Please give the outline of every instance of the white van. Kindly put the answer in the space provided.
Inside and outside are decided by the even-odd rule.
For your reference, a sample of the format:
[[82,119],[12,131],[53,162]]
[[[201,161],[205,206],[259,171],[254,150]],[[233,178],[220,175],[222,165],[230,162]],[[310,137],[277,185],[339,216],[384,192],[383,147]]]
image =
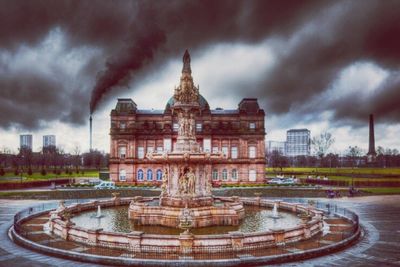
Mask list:
[[110,181],[103,181],[99,184],[94,186],[95,189],[115,189],[116,187],[114,182]]

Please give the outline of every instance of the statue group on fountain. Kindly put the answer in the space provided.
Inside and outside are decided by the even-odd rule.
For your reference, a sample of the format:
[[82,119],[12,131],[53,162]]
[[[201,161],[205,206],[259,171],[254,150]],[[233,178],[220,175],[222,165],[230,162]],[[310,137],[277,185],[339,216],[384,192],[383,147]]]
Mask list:
[[179,113],[178,118],[179,129],[178,130],[178,135],[181,136],[193,138],[195,137],[195,120],[193,116],[193,114],[191,114],[188,116],[181,113]]
[[175,88],[174,97],[178,102],[184,103],[197,102],[199,94],[198,90],[199,89],[194,86],[193,81],[191,78],[187,77],[182,77],[180,86],[177,88]]
[[[195,193],[196,176],[191,167],[188,168],[182,167],[180,172],[179,179],[179,193],[182,195],[194,195]],[[187,171],[184,170],[188,169],[187,170]]]

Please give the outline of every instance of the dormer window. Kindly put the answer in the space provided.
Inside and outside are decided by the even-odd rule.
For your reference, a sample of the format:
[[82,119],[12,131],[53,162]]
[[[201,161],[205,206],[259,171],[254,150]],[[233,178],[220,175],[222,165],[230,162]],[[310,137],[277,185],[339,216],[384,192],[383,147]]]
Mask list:
[[173,123],[173,131],[176,132],[178,131],[179,127],[178,123]]
[[126,127],[126,122],[120,122],[119,127],[121,129],[125,129]]
[[256,123],[254,122],[250,122],[249,125],[249,129],[251,130],[255,130],[256,126]]

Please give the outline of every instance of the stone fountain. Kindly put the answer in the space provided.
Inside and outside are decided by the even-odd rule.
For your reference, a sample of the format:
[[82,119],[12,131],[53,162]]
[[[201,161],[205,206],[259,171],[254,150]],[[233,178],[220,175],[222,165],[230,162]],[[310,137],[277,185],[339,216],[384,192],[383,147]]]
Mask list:
[[163,182],[161,187],[162,191],[159,200],[159,206],[150,205],[146,203],[139,197],[132,201],[129,208],[129,218],[139,225],[160,225],[174,227],[180,227],[182,214],[191,214],[191,227],[202,227],[216,225],[238,225],[244,216],[243,204],[235,198],[225,201],[223,205],[214,205],[214,199],[211,193],[212,186],[210,176],[213,164],[221,162],[226,156],[221,152],[214,153],[201,151],[200,147],[196,140],[195,129],[195,115],[201,112],[199,101],[199,89],[194,86],[190,68],[190,58],[187,51],[183,59],[184,63],[179,87],[175,89],[174,98],[174,103],[171,107],[172,112],[178,119],[178,136],[172,152],[167,151],[161,152],[149,152],[146,156],[149,161],[155,160],[164,162]]

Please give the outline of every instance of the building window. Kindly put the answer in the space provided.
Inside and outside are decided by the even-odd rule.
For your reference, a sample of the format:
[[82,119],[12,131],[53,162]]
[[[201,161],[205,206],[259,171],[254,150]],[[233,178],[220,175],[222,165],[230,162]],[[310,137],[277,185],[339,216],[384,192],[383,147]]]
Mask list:
[[256,181],[256,170],[249,170],[249,181]]
[[227,170],[225,169],[223,169],[222,174],[222,178],[225,182],[226,181],[228,177],[227,172]]
[[139,181],[143,181],[143,178],[144,174],[142,169],[139,169],[137,175],[137,180]]
[[144,157],[144,147],[138,147],[138,157],[139,159],[143,159]]
[[256,123],[254,122],[250,122],[249,124],[249,128],[250,130],[254,130],[256,127]]
[[118,147],[118,152],[119,158],[124,159],[126,156],[126,148],[125,146],[122,146]]
[[211,139],[203,139],[203,150],[206,152],[210,152],[211,150]]
[[120,170],[119,175],[119,180],[122,181],[126,181],[126,171],[124,170]]
[[173,123],[173,131],[176,132],[178,131],[179,127],[178,123]]
[[237,159],[238,157],[238,150],[236,146],[232,146],[234,147],[231,147],[231,158],[233,159]]
[[153,173],[151,169],[148,169],[147,172],[147,181],[152,181],[153,179]]
[[161,181],[162,179],[162,172],[159,168],[156,173],[156,177],[157,181]]
[[218,180],[218,170],[217,169],[213,169],[212,174],[212,178],[214,181]]
[[147,147],[147,153],[152,153],[154,151],[154,147]]
[[170,139],[164,139],[163,143],[164,145],[164,151],[171,151],[172,144],[172,140]]
[[228,157],[228,147],[227,146],[223,146],[222,149],[223,154],[227,157]]
[[238,179],[237,170],[238,169],[232,169],[232,174],[231,172],[232,178],[232,180],[237,180]]
[[212,153],[217,153],[219,151],[218,147],[212,147]]
[[157,148],[157,153],[162,153],[163,151],[163,147],[159,146]]
[[201,132],[202,130],[202,124],[201,123],[197,123],[196,126],[196,132]]
[[254,146],[249,146],[249,158],[256,158],[256,147]]
[[126,123],[124,122],[120,122],[119,126],[121,130],[122,129],[125,129],[126,127]]

